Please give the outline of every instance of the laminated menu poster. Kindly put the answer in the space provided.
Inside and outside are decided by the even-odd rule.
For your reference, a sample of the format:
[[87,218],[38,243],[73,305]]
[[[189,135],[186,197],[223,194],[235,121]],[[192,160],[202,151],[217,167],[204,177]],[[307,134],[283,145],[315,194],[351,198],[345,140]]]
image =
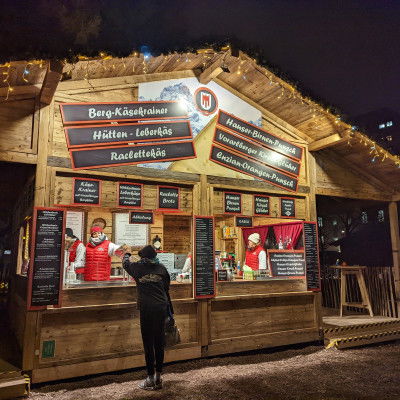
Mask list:
[[214,254],[214,221],[213,217],[203,216],[194,216],[194,284],[195,298],[208,298],[215,297],[216,293],[215,288],[215,270],[214,265],[215,261]]
[[135,248],[139,248],[143,247],[147,245],[149,240],[149,225],[141,223],[137,224],[130,223],[130,218],[128,212],[124,213],[115,213],[114,216],[114,243],[121,245],[125,244],[131,246]]
[[305,277],[305,258],[303,250],[268,250],[268,254],[269,262],[271,269],[273,277]]
[[61,209],[45,208],[35,208],[33,226],[33,242],[31,258],[32,262],[29,274],[28,299],[28,309],[39,309],[49,305],[60,306],[60,290],[62,282],[62,271],[64,251],[63,252],[65,225],[65,211]]

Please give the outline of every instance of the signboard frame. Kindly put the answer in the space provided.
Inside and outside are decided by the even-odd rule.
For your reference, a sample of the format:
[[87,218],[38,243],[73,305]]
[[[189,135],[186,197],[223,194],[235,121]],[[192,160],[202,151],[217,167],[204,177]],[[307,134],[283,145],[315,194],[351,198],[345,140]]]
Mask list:
[[[164,185],[158,185],[157,188],[157,203],[158,207],[157,210],[165,212],[180,212],[181,210],[181,197],[180,199],[181,194],[180,187]],[[173,189],[178,191],[178,208],[164,208],[160,207],[160,189],[161,189],[164,188]]]
[[176,116],[165,116],[159,115],[149,118],[145,116],[139,116],[132,118],[103,119],[81,120],[66,121],[64,110],[64,106],[77,106],[82,105],[89,106],[104,105],[121,104],[122,106],[126,106],[130,104],[146,104],[173,103],[179,104],[175,101],[132,101],[130,102],[96,102],[92,103],[82,102],[78,102],[60,103],[60,109],[62,120],[64,125],[73,124],[79,124],[100,123],[128,121],[148,120],[179,119],[187,119],[187,111],[185,112],[182,107],[182,115]]
[[270,266],[271,264],[270,260],[271,254],[280,253],[296,253],[303,254],[304,262],[304,274],[302,275],[274,275],[272,265],[270,268],[271,274],[273,278],[302,279],[306,280],[306,273],[307,267],[305,257],[305,251],[303,250],[297,250],[293,249],[289,250],[269,249],[267,252],[268,262]]
[[[77,206],[81,207],[88,206],[101,207],[101,202],[102,184],[102,180],[100,179],[89,178],[73,177],[72,194],[72,202],[67,206]],[[99,194],[98,198],[99,200],[97,204],[95,203],[76,203],[75,200],[75,188],[76,182],[77,180],[86,181],[95,181],[99,182]]]
[[[259,194],[254,194],[253,197],[253,208],[254,216],[270,216],[271,214],[271,196],[267,195]],[[268,214],[258,213],[256,213],[256,197],[259,197],[268,198]]]
[[[150,225],[154,224],[154,215],[153,211],[150,211],[141,209],[139,210],[129,211],[129,224],[143,224]],[[147,214],[151,214],[151,222],[131,222],[132,219],[131,216],[134,213],[140,213]]]
[[[117,184],[117,207],[120,208],[139,209],[141,209],[143,205],[143,200],[144,184],[140,183],[126,182],[122,181],[118,181]],[[140,206],[122,205],[120,203],[120,186],[121,184],[125,185],[140,186],[141,195],[140,198]]]
[[[241,215],[242,213],[242,193],[238,192],[224,191],[223,204],[223,213],[226,214],[237,215]],[[226,211],[226,195],[229,194],[238,195],[240,200],[240,210],[237,212],[230,211]]]
[[[236,215],[235,218],[235,226],[238,227],[253,227],[254,225],[253,217],[252,216],[242,215]],[[239,224],[238,221],[239,218],[249,219],[251,221],[251,225],[249,225]]]
[[[296,217],[296,201],[295,203],[296,198],[290,197],[280,197],[280,217],[282,218],[295,219]],[[293,200],[293,207],[294,215],[290,216],[283,215],[283,213],[282,200]]]
[[[215,259],[215,217],[211,216],[198,215],[194,215],[193,218],[193,277],[193,290],[194,298],[199,299],[205,299],[212,298],[216,297],[216,282]],[[205,295],[198,295],[196,291],[197,274],[196,267],[196,254],[197,250],[196,245],[196,218],[206,219],[210,219],[212,222],[212,234],[213,240],[212,255],[213,265],[212,263],[213,283],[213,294]]]
[[63,273],[65,250],[65,240],[66,218],[66,210],[62,208],[50,207],[34,207],[33,214],[32,231],[29,272],[28,274],[27,297],[27,308],[29,311],[34,310],[46,310],[49,305],[35,306],[31,306],[32,298],[32,290],[35,262],[36,233],[37,223],[37,217],[38,211],[57,211],[62,212],[63,216],[63,226],[62,228],[60,256],[60,266],[59,264],[60,272],[59,282],[58,300],[57,304],[50,305],[55,308],[61,308],[62,301]]

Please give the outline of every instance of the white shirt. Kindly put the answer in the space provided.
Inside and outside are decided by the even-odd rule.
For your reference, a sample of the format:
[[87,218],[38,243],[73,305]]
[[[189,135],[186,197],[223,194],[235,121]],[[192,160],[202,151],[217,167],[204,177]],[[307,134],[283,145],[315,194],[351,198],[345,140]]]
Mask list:
[[77,247],[75,261],[73,262],[74,264],[75,269],[77,268],[81,268],[85,266],[85,262],[86,250],[85,245],[81,242]]
[[263,269],[263,270],[267,269],[267,267],[266,252],[263,250],[259,253],[258,257],[259,265],[259,269]]

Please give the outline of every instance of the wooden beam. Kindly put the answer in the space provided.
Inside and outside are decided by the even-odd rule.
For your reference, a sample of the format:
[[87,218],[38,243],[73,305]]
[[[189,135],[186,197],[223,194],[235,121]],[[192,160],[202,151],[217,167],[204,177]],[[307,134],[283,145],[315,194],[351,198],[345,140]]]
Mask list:
[[316,151],[333,146],[340,143],[348,139],[344,137],[342,137],[338,134],[334,134],[319,140],[317,140],[309,144],[308,149],[310,151]]
[[198,77],[199,82],[205,85],[215,78],[223,72],[222,65],[223,61],[221,57],[216,60],[216,61],[203,71],[202,71]]
[[61,79],[62,75],[63,66],[61,62],[57,61],[50,61],[42,86],[40,93],[40,103],[49,105],[53,98],[54,94]]
[[24,153],[9,151],[0,151],[0,161],[11,162],[30,164],[36,164],[37,160],[37,156],[36,154]]
[[[40,85],[25,85],[21,86],[12,86],[12,91],[9,91],[8,87],[4,87],[0,88],[0,101],[8,101],[20,99],[30,98],[34,98],[40,91]],[[8,98],[6,97],[8,93]]]
[[[367,172],[359,166],[343,157],[338,157],[338,155],[334,153],[330,150],[326,150],[324,153],[332,162],[342,167],[348,168],[356,173],[367,182],[373,186],[381,190],[388,195],[390,195],[393,193],[393,189],[390,189],[390,184],[384,182],[370,173]],[[391,196],[386,199],[389,200]]]
[[400,240],[399,223],[397,206],[397,202],[389,202],[389,214],[390,228],[392,248],[393,264],[393,272],[394,278],[395,290],[397,309],[397,315],[400,316]]

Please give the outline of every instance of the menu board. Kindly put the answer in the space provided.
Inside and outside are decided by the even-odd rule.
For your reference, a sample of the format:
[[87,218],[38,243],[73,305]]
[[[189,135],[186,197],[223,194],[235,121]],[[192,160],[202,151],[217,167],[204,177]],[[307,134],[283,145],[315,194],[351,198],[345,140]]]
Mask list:
[[126,244],[133,247],[143,247],[148,244],[149,236],[149,225],[145,224],[134,224],[130,223],[129,214],[128,212],[124,213],[114,213],[114,243],[121,245]]
[[312,222],[305,222],[303,231],[304,237],[305,258],[306,264],[306,268],[307,290],[317,291],[321,290],[320,281],[319,253],[318,246],[317,230],[316,223]]
[[194,249],[194,282],[195,298],[206,298],[215,297],[215,280],[214,261],[214,217],[194,216],[194,240],[195,244]]
[[140,208],[142,205],[142,190],[143,184],[135,184],[131,183],[119,182],[118,189],[118,207],[127,207]]
[[218,269],[217,273],[218,279],[218,281],[228,281],[228,271],[225,269]]
[[227,213],[239,213],[239,215],[242,211],[241,202],[241,194],[238,193],[224,192],[224,212]]
[[294,218],[295,216],[295,199],[291,198],[280,198],[281,206],[281,217],[286,218]]
[[33,255],[32,254],[33,264],[30,273],[29,296],[28,307],[32,308],[50,305],[60,305],[60,291],[62,275],[63,255],[63,248],[65,211],[58,209],[35,208],[34,219]]
[[237,216],[236,219],[236,226],[239,227],[251,227],[253,226],[253,222],[252,217]]
[[93,179],[82,179],[74,178],[73,200],[73,204],[81,204],[100,205],[100,181]]
[[254,195],[254,214],[257,215],[270,215],[270,198],[269,196],[259,195]]
[[268,250],[268,254],[269,262],[271,269],[273,277],[305,277],[305,259],[303,251],[277,250]]
[[159,186],[158,195],[158,205],[159,209],[167,209],[178,210],[179,208],[179,188],[162,186]]

